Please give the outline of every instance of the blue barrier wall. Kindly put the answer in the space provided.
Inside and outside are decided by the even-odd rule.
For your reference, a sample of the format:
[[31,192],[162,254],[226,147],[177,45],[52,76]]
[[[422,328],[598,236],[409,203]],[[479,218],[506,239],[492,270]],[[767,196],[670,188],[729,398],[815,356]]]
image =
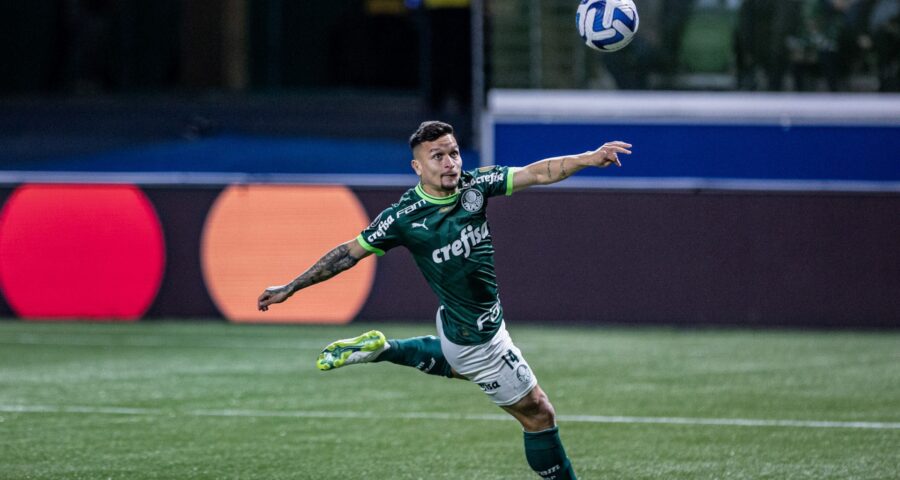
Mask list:
[[668,177],[690,177],[743,179],[900,181],[900,126],[801,126],[785,127],[769,125],[701,125],[655,124],[631,125],[554,123],[550,124],[499,123],[494,126],[494,162],[504,165],[523,165],[541,158],[593,149],[605,141],[622,139],[633,144],[634,158],[625,159],[627,168],[617,171],[586,170],[578,175],[663,178]]
[[523,165],[542,158],[591,150],[609,140],[623,140],[633,144],[634,157],[625,159],[627,169],[595,170],[580,172],[579,177],[612,179],[596,186],[618,186],[691,188],[692,183],[675,181],[694,178],[693,186],[709,188],[798,189],[900,190],[900,94],[748,94],[724,92],[624,92],[495,90],[490,93],[483,126],[482,155],[484,163]]

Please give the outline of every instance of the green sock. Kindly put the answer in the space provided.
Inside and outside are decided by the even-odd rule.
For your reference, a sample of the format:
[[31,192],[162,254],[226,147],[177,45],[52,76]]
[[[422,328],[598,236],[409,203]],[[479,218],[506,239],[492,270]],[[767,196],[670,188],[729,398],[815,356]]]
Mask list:
[[524,432],[525,453],[529,466],[544,479],[551,480],[575,480],[576,476],[559,437],[557,426],[550,429],[538,432]]
[[451,367],[445,358],[442,352],[439,338],[432,336],[423,336],[397,340],[393,339],[389,340],[390,348],[381,353],[374,361],[379,362],[384,361],[416,368],[427,374],[452,378]]

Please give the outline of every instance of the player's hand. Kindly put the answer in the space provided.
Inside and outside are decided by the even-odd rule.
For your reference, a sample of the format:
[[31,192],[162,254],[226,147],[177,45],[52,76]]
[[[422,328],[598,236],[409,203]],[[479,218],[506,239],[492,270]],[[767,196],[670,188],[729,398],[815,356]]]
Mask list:
[[631,154],[631,144],[620,141],[612,141],[604,144],[596,150],[592,152],[587,153],[590,165],[602,168],[615,164],[616,166],[621,167],[621,163],[617,154]]
[[267,312],[269,305],[283,302],[292,295],[292,293],[287,285],[283,285],[279,286],[274,286],[266,288],[264,292],[258,297],[258,310]]

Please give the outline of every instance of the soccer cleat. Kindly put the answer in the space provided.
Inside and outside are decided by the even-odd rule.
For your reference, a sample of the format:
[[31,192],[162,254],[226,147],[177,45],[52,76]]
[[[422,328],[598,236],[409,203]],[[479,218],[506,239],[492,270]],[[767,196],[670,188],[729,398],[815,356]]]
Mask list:
[[338,340],[328,345],[317,358],[316,365],[319,370],[325,371],[352,364],[372,362],[381,353],[391,347],[383,333],[376,330],[372,330],[356,337],[347,339]]

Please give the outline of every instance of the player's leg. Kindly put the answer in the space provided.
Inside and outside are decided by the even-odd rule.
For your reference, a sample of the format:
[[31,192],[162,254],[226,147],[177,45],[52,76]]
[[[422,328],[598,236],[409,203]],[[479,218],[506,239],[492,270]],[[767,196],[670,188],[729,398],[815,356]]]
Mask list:
[[537,384],[530,392],[514,404],[501,407],[519,421],[523,428],[526,459],[530,467],[543,478],[561,480],[576,479],[573,468],[560,439],[553,406],[541,388]]
[[405,339],[386,339],[383,333],[373,330],[356,337],[335,341],[325,347],[316,362],[317,368],[324,371],[352,364],[386,361],[397,364],[416,368],[428,374],[452,378],[464,378],[455,374],[441,351],[440,340],[433,336],[424,336]]
[[[430,335],[405,339],[394,339],[388,341],[389,347],[373,361],[377,362],[386,361],[400,365],[414,367],[427,374],[453,378],[466,379],[453,370],[442,349],[441,340],[434,336]],[[437,311],[435,319],[436,324],[440,324],[442,306]]]
[[404,339],[396,339],[388,340],[389,348],[385,349],[373,362],[379,362],[386,361],[400,365],[413,367],[427,374],[453,378],[457,376],[445,358],[441,349],[440,341],[437,337],[429,335]]
[[555,411],[547,396],[537,384],[531,391],[518,401],[512,405],[500,406],[522,424],[524,431],[529,432],[537,432],[553,428],[556,424]]
[[575,479],[575,474],[560,440],[555,421],[555,412],[546,395],[538,385],[537,380],[522,353],[513,343],[503,323],[493,338],[486,344],[470,346],[461,346],[454,344],[444,337],[440,321],[437,327],[442,342],[442,350],[454,369],[478,385],[492,401],[515,417],[523,425],[526,458],[530,467],[543,478],[556,480]]

